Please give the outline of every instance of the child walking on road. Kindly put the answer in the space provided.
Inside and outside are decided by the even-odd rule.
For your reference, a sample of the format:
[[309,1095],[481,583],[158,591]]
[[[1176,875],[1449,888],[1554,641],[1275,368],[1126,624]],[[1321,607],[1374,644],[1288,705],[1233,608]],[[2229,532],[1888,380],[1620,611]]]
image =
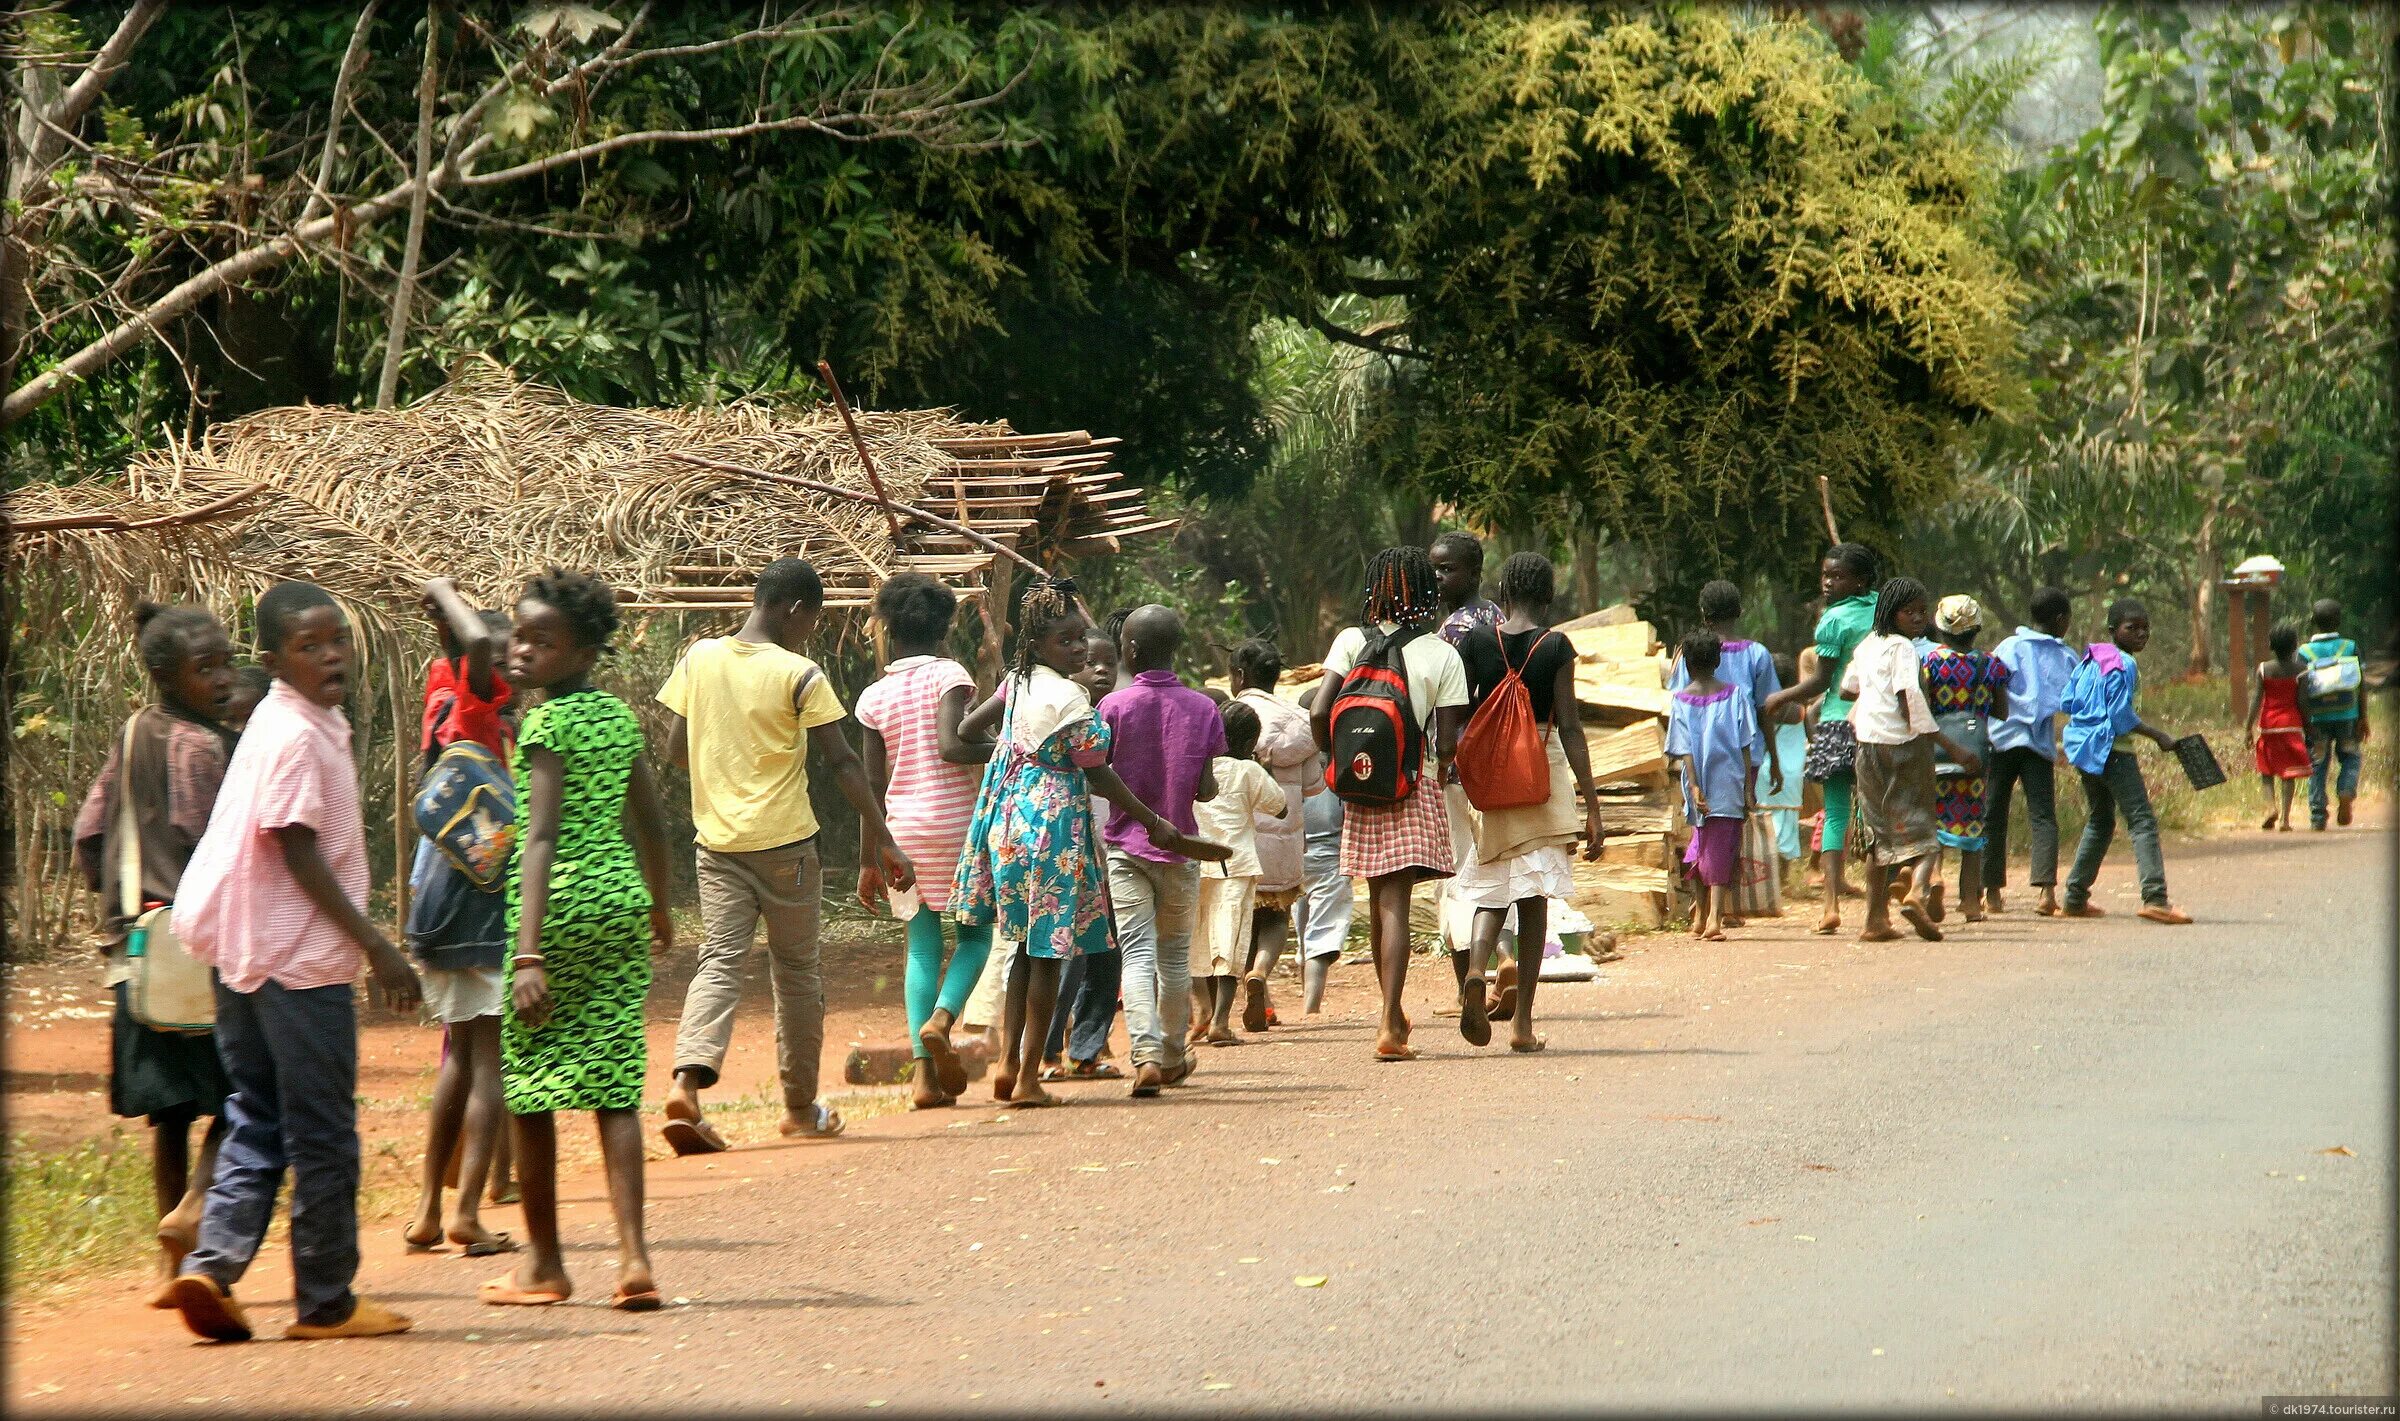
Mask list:
[[969,741],[959,732],[976,687],[964,665],[939,654],[955,612],[956,597],[945,585],[922,573],[902,573],[883,583],[875,607],[888,644],[886,674],[858,697],[856,716],[863,730],[867,774],[881,804],[890,835],[918,873],[914,890],[887,894],[873,865],[862,872],[861,897],[873,909],[879,896],[916,910],[907,915],[904,1001],[917,1069],[913,1073],[914,1104],[920,1109],[949,1105],[966,1088],[967,1074],[952,1044],[951,1030],[985,964],[991,945],[990,928],[961,925],[945,972],[942,920],[974,807],[976,784],[993,748],[988,740]]
[[[1939,643],[1922,657],[1922,674],[1937,724],[1956,742],[1974,751],[1983,764],[1973,772],[1944,763],[1937,764],[1935,781],[1937,837],[1941,847],[1959,851],[1960,908],[1965,922],[1982,921],[1982,858],[1986,845],[1987,792],[1991,726],[2006,713],[2008,668],[1973,647],[1981,630],[1981,608],[1970,596],[1954,595],[1943,598],[1935,611],[1934,630]],[[1927,913],[1938,924],[1945,917],[1939,850],[1934,857]]]
[[[1380,1024],[1374,1050],[1377,1061],[1415,1060],[1403,999],[1410,946],[1409,902],[1416,883],[1449,878],[1457,867],[1444,791],[1468,697],[1465,669],[1455,649],[1430,631],[1439,606],[1434,567],[1423,548],[1401,545],[1378,552],[1369,562],[1360,625],[1343,630],[1328,652],[1310,714],[1316,745],[1333,760],[1328,775],[1349,775],[1360,753],[1335,747],[1334,713],[1354,670],[1366,665],[1378,684],[1404,686],[1407,724],[1398,728],[1395,743],[1416,749],[1417,764],[1389,766],[1409,788],[1393,803],[1355,799],[1345,804],[1340,869],[1345,876],[1368,879],[1371,936],[1381,992]],[[1387,767],[1367,766],[1380,776]]]
[[668,757],[689,769],[703,939],[676,1038],[674,1083],[661,1135],[678,1155],[723,1151],[728,1143],[702,1116],[701,1091],[716,1084],[730,1044],[741,987],[740,968],[762,916],[765,921],[784,1107],[781,1135],[828,1139],[843,1131],[842,1117],[817,1099],[824,1026],[824,994],[818,955],[822,876],[807,765],[811,752],[823,758],[861,822],[861,862],[877,862],[884,887],[900,892],[914,887],[914,870],[907,856],[893,845],[873,790],[840,725],[844,710],[817,664],[801,654],[824,604],[823,584],[812,566],[797,558],[782,558],[761,570],[748,618],[732,636],[702,639],[685,652],[657,698],[672,715]]
[[1890,941],[1900,937],[1889,925],[1888,875],[1896,871],[1907,876],[1901,913],[1920,937],[1935,942],[1943,936],[1926,908],[1939,848],[1935,779],[1937,749],[1969,775],[1981,774],[1980,758],[1941,730],[1926,694],[1918,642],[1930,624],[1928,589],[1911,577],[1896,577],[1885,582],[1877,595],[1874,633],[1859,644],[1842,679],[1841,691],[1852,700],[1850,721],[1856,740],[1855,796],[1866,854],[1867,919],[1860,942]]
[[[1103,1059],[1117,1014],[1122,975],[1122,954],[1113,946],[1107,949],[1074,954],[1063,965],[1044,1056],[1043,1081],[1124,1079],[1124,1072]],[[1094,705],[1115,688],[1120,661],[1117,644],[1113,637],[1095,626],[1086,633],[1086,666],[1069,678],[1084,688]],[[1110,808],[1104,797],[1092,795],[1093,825],[1104,824]]]
[[1763,755],[1764,740],[1747,685],[1720,679],[1721,643],[1715,633],[1704,628],[1685,635],[1678,656],[1690,679],[1670,697],[1666,755],[1683,770],[1686,819],[1693,833],[1683,861],[1697,880],[1692,936],[1709,941],[1724,941],[1723,919],[1731,906],[1733,884],[1756,764]]
[[1227,861],[1202,866],[1191,960],[1191,986],[1195,1016],[1188,1040],[1223,1046],[1239,1041],[1230,1024],[1236,990],[1249,965],[1261,868],[1255,824],[1262,817],[1279,822],[1294,810],[1281,786],[1255,758],[1262,723],[1255,709],[1239,701],[1229,701],[1220,711],[1227,751],[1209,766],[1217,793],[1195,806],[1199,832],[1232,850]]
[[[2007,881],[2009,823],[2013,789],[2023,785],[2029,821],[2029,883],[2039,891],[2038,915],[2057,916],[2058,827],[2055,809],[2055,772],[2065,764],[2059,745],[2061,696],[2080,658],[2063,640],[2069,625],[2072,604],[2064,590],[2046,587],[2035,594],[2029,607],[2032,625],[2020,625],[1996,647],[1993,656],[2007,674],[2005,710],[1991,725],[1992,757],[1987,769],[1987,841],[1982,880],[1986,911],[1996,915],[2003,910],[2002,893]],[[1974,884],[1962,878],[1962,894],[1974,891]]]
[[[1196,857],[1162,842],[1120,802],[1106,824],[1110,902],[1116,919],[1124,976],[1123,992],[1137,1096],[1151,1096],[1188,1076],[1195,1065],[1188,1048],[1189,958],[1200,872]],[[1133,682],[1106,697],[1098,710],[1112,737],[1112,768],[1130,794],[1157,812],[1184,839],[1197,833],[1196,804],[1218,792],[1210,764],[1225,752],[1224,722],[1210,697],[1184,686],[1170,667],[1185,635],[1181,617],[1170,609],[1154,603],[1135,610],[1121,632],[1124,664],[1134,672]],[[1230,849],[1219,848],[1212,861],[1229,859]]]
[[[418,960],[428,1012],[442,1025],[445,1047],[430,1106],[418,1214],[403,1236],[411,1251],[431,1251],[446,1241],[477,1257],[510,1250],[514,1240],[483,1227],[479,1209],[493,1164],[506,1156],[500,1079],[503,967],[506,944],[504,885],[481,886],[448,859],[430,837],[418,839],[406,940]],[[510,633],[504,616],[480,614],[464,602],[452,578],[437,578],[422,587],[423,607],[442,640],[443,654],[428,670],[419,750],[428,769],[450,745],[469,744],[489,752],[497,766],[509,765],[514,741],[503,714],[513,695],[497,664],[505,656]],[[447,1221],[442,1214],[442,1189],[455,1163],[457,1192]]]
[[[78,864],[88,887],[100,894],[107,983],[115,1000],[111,1028],[110,1107],[118,1117],[145,1117],[151,1132],[151,1171],[163,1276],[154,1302],[164,1307],[183,1258],[196,1248],[205,1199],[226,1130],[225,1101],[230,1091],[213,1032],[179,1033],[151,1029],[133,1016],[129,1003],[129,939],[147,905],[175,903],[187,862],[205,832],[234,744],[219,720],[235,685],[230,638],[215,617],[199,607],[144,604],[137,609],[137,647],[152,681],[157,703],[137,711],[118,736],[78,815],[74,830]],[[202,1116],[210,1119],[194,1158],[190,1132]]]
[[[953,892],[960,922],[991,926],[1017,946],[1007,982],[1003,1052],[994,1077],[994,1099],[1025,1109],[1059,1104],[1038,1082],[1046,1024],[1055,1010],[1061,961],[1076,954],[1116,948],[1102,848],[1089,801],[1095,789],[1159,849],[1193,859],[1223,859],[1227,852],[1192,840],[1137,797],[1109,764],[1114,728],[1094,712],[1087,690],[1069,677],[1086,666],[1088,622],[1073,600],[1073,582],[1043,578],[1029,587],[1019,607],[1017,660],[1004,688],[969,714],[962,731],[972,738],[998,725],[998,747],[986,769]],[[1134,1081],[1137,1095],[1156,1096],[1163,1075],[1154,1063]]]
[[2291,810],[2298,781],[2309,777],[2312,767],[2306,736],[2306,721],[2299,694],[2299,678],[2306,668],[2298,656],[2299,639],[2297,629],[2285,623],[2271,629],[2269,641],[2273,658],[2254,667],[2250,685],[2251,717],[2244,730],[2269,803],[2261,829],[2291,831]]
[[593,687],[589,678],[618,622],[612,589],[586,574],[553,572],[531,581],[518,605],[510,656],[513,681],[546,697],[523,723],[515,759],[523,831],[508,893],[508,1007],[503,1024],[503,1092],[512,1117],[528,1248],[517,1271],[483,1283],[479,1299],[489,1305],[546,1305],[572,1295],[558,1231],[556,1111],[594,1111],[618,1243],[618,1279],[611,1306],[643,1312],[662,1306],[645,1240],[641,1108],[647,1056],[643,1025],[653,954],[672,951],[671,886],[662,810],[645,761],[641,724],[626,703]]
[[1258,815],[1253,822],[1260,873],[1251,944],[1243,984],[1243,1029],[1256,1034],[1275,1024],[1267,987],[1291,930],[1304,887],[1306,800],[1327,795],[1305,708],[1274,694],[1284,669],[1281,653],[1272,641],[1253,637],[1236,646],[1230,658],[1230,679],[1237,701],[1253,710],[1261,725],[1256,758],[1283,792],[1287,809],[1279,816]]
[[2303,709],[2307,719],[2306,737],[2311,754],[2310,815],[2312,830],[2324,831],[2328,820],[2328,778],[2332,778],[2339,825],[2350,825],[2362,764],[2362,748],[2369,726],[2362,712],[2362,677],[2357,643],[2341,634],[2342,606],[2334,599],[2320,599],[2311,610],[2313,633],[2297,650],[2304,668]]
[[356,1211],[361,1159],[356,1117],[358,1032],[353,987],[363,954],[392,1010],[413,1010],[421,990],[407,958],[366,918],[367,846],[345,702],[353,659],[351,626],[330,594],[312,584],[288,582],[269,587],[255,607],[261,661],[276,677],[227,766],[207,828],[184,871],[172,922],[191,955],[217,969],[216,1047],[233,1091],[226,1104],[229,1128],[203,1210],[198,1241],[166,1296],[195,1334],[219,1341],[248,1341],[254,1330],[232,1293],[265,1239],[286,1170],[292,1175],[291,1240],[297,1319],[284,1335],[299,1339],[371,1336],[406,1331],[411,1320],[351,1291],[359,1259]]
[[2066,758],[2080,774],[2088,808],[2087,820],[2066,883],[2064,910],[2068,917],[2101,917],[2105,913],[2088,898],[2113,835],[2117,814],[2122,813],[2133,842],[2144,906],[2138,915],[2161,925],[2187,925],[2192,919],[2169,903],[2157,824],[2132,741],[2138,734],[2168,751],[2175,741],[2166,731],[2144,723],[2136,710],[2139,682],[2138,653],[2146,647],[2152,629],[2145,605],[2129,597],[2111,604],[2107,613],[2108,640],[2091,642],[2061,697],[2067,719],[2063,743]]
[[[1770,697],[1763,714],[1771,721],[1789,705],[1803,705],[1822,695],[1803,774],[1823,788],[1822,850],[1825,908],[1815,933],[1827,936],[1840,931],[1844,857],[1852,818],[1857,737],[1850,722],[1851,700],[1841,688],[1852,657],[1874,627],[1877,607],[1874,583],[1878,564],[1872,551],[1857,543],[1839,543],[1829,549],[1820,567],[1820,589],[1826,605],[1814,629],[1817,663],[1792,686]],[[1870,914],[1881,923],[1882,908],[1870,905]]]

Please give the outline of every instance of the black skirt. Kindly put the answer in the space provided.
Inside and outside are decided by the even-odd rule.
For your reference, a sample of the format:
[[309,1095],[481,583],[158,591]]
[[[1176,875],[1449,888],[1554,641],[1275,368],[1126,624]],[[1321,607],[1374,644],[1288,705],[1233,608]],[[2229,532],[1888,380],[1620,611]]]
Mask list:
[[188,1035],[151,1030],[132,1017],[128,1004],[128,985],[121,983],[114,988],[115,1005],[112,1026],[111,1111],[121,1117],[146,1117],[155,1125],[162,1117],[218,1116],[232,1088],[220,1060],[212,1033]]

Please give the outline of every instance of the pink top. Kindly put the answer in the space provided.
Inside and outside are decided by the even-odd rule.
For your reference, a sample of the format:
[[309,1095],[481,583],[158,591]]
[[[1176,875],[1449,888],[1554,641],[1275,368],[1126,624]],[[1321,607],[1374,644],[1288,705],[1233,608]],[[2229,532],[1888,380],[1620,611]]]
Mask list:
[[361,967],[361,948],[304,894],[288,870],[272,830],[303,824],[315,829],[320,850],[342,892],[363,909],[369,885],[366,842],[349,723],[341,711],[316,705],[278,679],[252,717],[229,763],[207,828],[185,869],[172,918],[174,930],[195,958],[215,965],[226,987],[248,994],[270,980],[292,991],[352,983]]
[[937,912],[948,909],[952,882],[972,817],[981,777],[981,766],[949,764],[940,758],[937,713],[942,697],[958,687],[974,688],[973,677],[958,661],[918,655],[891,663],[884,676],[859,694],[854,713],[860,724],[875,731],[883,741],[889,773],[884,812],[895,843],[915,866],[920,902]]

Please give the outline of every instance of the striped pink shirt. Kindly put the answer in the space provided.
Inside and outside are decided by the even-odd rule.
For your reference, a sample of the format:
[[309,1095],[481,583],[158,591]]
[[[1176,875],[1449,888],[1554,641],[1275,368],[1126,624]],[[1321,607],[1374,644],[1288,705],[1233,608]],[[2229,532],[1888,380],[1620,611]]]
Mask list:
[[920,901],[937,912],[948,909],[952,881],[972,816],[981,776],[979,766],[950,764],[940,759],[937,717],[939,702],[954,688],[975,686],[971,674],[953,659],[918,656],[895,661],[882,677],[859,695],[854,714],[859,722],[882,737],[889,771],[884,813],[896,844],[915,866]]
[[195,958],[214,964],[227,988],[252,993],[269,980],[293,991],[352,983],[362,967],[362,949],[305,895],[287,869],[273,830],[301,824],[315,829],[319,849],[344,893],[363,908],[369,885],[366,843],[349,723],[342,711],[320,707],[277,679],[242,734],[225,773],[208,826],[185,869],[172,917],[174,930]]

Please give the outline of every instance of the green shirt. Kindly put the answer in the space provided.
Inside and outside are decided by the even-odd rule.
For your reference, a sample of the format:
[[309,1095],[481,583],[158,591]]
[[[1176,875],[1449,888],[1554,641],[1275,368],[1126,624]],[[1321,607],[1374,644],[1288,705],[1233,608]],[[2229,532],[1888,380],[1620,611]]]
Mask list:
[[1822,665],[1831,675],[1819,714],[1820,721],[1846,721],[1853,702],[1839,693],[1842,678],[1857,647],[1872,631],[1876,607],[1876,593],[1870,592],[1846,598],[1827,608],[1815,627],[1815,645]]

